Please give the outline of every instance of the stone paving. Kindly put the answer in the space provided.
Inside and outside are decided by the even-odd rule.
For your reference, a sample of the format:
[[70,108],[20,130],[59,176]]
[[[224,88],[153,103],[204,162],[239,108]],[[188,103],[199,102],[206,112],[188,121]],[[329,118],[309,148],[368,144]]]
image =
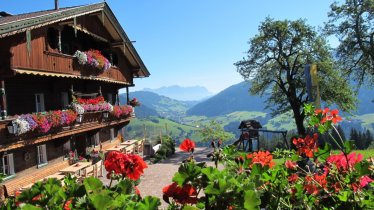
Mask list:
[[[180,163],[184,160],[190,155],[185,152],[183,152],[178,149],[177,148],[175,154],[168,159],[156,164],[148,164],[148,168],[146,169],[144,174],[141,178],[141,182],[138,186],[142,196],[146,196],[149,195],[154,196],[160,198],[162,204],[161,209],[166,208],[167,204],[163,201],[162,196],[162,191],[163,187],[172,183],[172,177],[178,170]],[[196,148],[195,150],[194,157],[197,162],[208,162],[208,165],[214,165],[206,156],[208,153],[212,152],[212,148]],[[101,179],[105,184],[109,184],[109,180],[105,178],[107,173],[104,168],[104,175]]]

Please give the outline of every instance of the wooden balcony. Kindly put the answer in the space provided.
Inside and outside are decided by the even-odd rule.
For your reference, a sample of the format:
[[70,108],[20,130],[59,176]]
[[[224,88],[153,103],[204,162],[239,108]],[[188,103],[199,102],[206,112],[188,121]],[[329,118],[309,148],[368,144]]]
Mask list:
[[77,61],[73,56],[64,54],[46,51],[44,51],[40,56],[32,55],[30,57],[16,56],[12,58],[12,69],[16,71],[16,73],[27,74],[41,75],[61,77],[86,79],[99,80],[116,83],[125,84],[131,84],[131,80],[125,77],[124,73],[122,73],[120,68],[114,66],[103,72],[99,70],[89,66],[85,65],[80,65]]
[[104,118],[102,112],[83,113],[83,119],[81,123],[76,123],[71,126],[62,127],[57,129],[52,129],[46,134],[42,134],[35,131],[23,134],[19,136],[14,135],[9,133],[7,127],[11,122],[15,118],[10,118],[6,120],[0,120],[0,152],[14,149],[23,147],[27,145],[32,145],[62,137],[69,136],[93,130],[107,127],[129,123],[132,117],[123,118],[119,119],[109,116],[109,118]]

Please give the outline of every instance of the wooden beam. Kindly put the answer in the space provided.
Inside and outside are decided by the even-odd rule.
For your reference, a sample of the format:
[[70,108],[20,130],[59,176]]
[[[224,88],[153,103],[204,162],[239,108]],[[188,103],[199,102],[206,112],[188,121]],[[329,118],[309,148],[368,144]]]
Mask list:
[[0,115],[0,119],[4,120],[7,116],[7,107],[6,96],[5,87],[5,83],[4,79],[0,79],[0,108],[1,112]]

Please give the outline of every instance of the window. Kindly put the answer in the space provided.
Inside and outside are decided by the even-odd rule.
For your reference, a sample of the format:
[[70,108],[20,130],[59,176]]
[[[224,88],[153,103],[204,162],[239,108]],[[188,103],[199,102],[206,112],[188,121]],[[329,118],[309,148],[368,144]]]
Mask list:
[[96,132],[95,134],[91,136],[91,143],[92,147],[95,147],[100,145],[100,143],[99,132]]
[[37,155],[38,167],[39,167],[43,166],[47,164],[47,160],[46,145],[44,144],[42,145],[37,146]]
[[69,100],[68,93],[66,92],[62,92],[61,95],[61,101],[62,107],[63,109],[67,107],[69,104]]
[[14,164],[13,153],[9,153],[11,154],[4,154],[1,159],[1,163],[0,168],[1,166],[1,170],[0,172],[4,174],[8,177],[14,175],[15,173],[14,168]]
[[37,93],[39,94],[35,94],[35,100],[36,108],[36,112],[44,112],[45,110],[44,98],[44,94],[42,93]]
[[111,104],[113,104],[113,94],[109,93],[107,95],[107,102]]
[[69,140],[65,142],[63,146],[63,154],[69,154],[69,153],[71,150],[71,144],[70,140]]
[[115,132],[114,128],[111,128],[110,131],[110,139],[111,141],[115,139]]

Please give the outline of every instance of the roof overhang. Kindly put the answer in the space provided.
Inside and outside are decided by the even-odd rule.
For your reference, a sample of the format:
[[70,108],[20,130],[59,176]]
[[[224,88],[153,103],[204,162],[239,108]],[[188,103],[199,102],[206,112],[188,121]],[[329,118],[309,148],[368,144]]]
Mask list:
[[[115,40],[115,44],[122,43],[120,47],[126,57],[135,71],[133,71],[133,76],[137,78],[150,76],[149,72],[130,40],[106,2],[102,3],[68,8],[63,8],[43,14],[4,23],[0,23],[0,38],[6,37],[12,35],[48,25],[68,20],[73,18],[90,14],[99,16],[102,21],[104,26]],[[104,24],[108,22],[112,24]]]
[[81,76],[70,74],[54,73],[50,72],[38,71],[32,70],[22,69],[16,68],[18,69],[13,69],[16,74],[26,75],[45,76],[49,77],[66,78],[70,78],[87,80],[91,80],[105,82],[110,83],[123,85],[127,86],[131,86],[131,84],[126,82],[116,81],[118,80],[113,80],[109,78],[98,77],[92,76]]

